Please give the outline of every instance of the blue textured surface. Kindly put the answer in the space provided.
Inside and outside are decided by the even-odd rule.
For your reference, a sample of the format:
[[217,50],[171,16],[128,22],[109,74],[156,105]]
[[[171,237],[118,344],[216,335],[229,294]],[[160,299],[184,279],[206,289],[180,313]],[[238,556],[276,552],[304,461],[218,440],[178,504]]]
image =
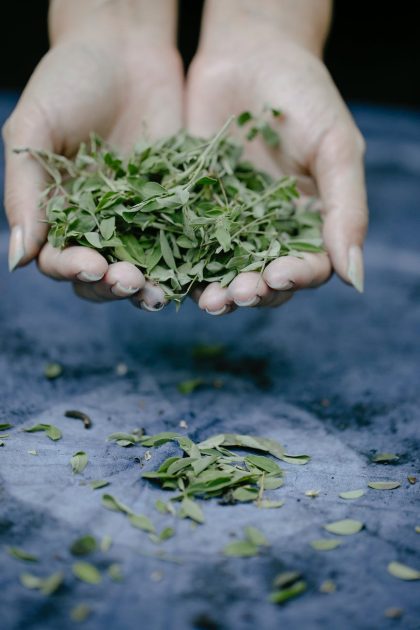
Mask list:
[[[26,566],[0,549],[0,582],[1,626],[4,630],[74,628],[68,613],[76,603],[87,602],[94,613],[82,626],[89,630],[103,628],[169,630],[225,628],[235,630],[291,628],[318,629],[420,628],[419,583],[401,582],[387,573],[387,562],[398,560],[420,569],[419,538],[414,529],[419,523],[419,483],[409,486],[406,475],[419,475],[420,260],[419,245],[420,156],[420,115],[359,107],[354,111],[368,142],[367,165],[372,222],[367,247],[367,292],[362,297],[334,279],[319,291],[302,293],[283,309],[240,311],[221,319],[206,317],[190,304],[150,316],[125,304],[93,305],[78,300],[67,286],[43,278],[33,265],[10,276],[6,270],[6,232],[1,233],[0,368],[0,422],[9,421],[19,427],[42,421],[60,426],[64,439],[54,444],[43,434],[26,434],[15,428],[0,454],[0,545],[16,545],[41,556],[40,565]],[[157,514],[152,505],[163,492],[140,480],[141,470],[153,468],[176,447],[162,446],[141,469],[144,448],[123,449],[104,440],[112,431],[144,426],[149,433],[178,429],[181,418],[189,423],[188,435],[198,440],[220,431],[253,433],[278,438],[290,452],[308,452],[313,458],[307,466],[286,465],[286,484],[271,494],[286,501],[280,510],[258,510],[251,505],[222,506],[213,501],[202,504],[208,523],[198,527]],[[115,543],[107,554],[96,553],[91,560],[104,569],[110,561],[121,563],[125,579],[121,585],[107,579],[93,587],[72,578],[69,543],[89,531],[98,537],[109,534]],[[162,527],[171,523],[177,535],[162,545],[165,552],[182,560],[179,565],[147,556],[157,551],[145,534],[130,527],[123,515],[107,511],[100,506],[101,491],[93,491],[83,482],[101,477],[111,480],[108,491]],[[245,524],[260,527],[272,544],[260,558],[228,559],[221,554],[222,548]],[[274,575],[285,569],[300,569],[309,583],[309,592],[280,609],[266,602]],[[346,517],[360,519],[367,525],[361,533],[345,539],[341,548],[325,553],[313,551],[308,542],[323,536],[322,524]],[[19,585],[19,574],[26,569],[41,575],[63,569],[66,587],[48,599]],[[197,342],[223,342],[228,348],[226,360],[209,366],[195,364],[190,352]],[[400,489],[388,492],[369,491],[358,501],[339,500],[338,492],[366,486],[368,480],[401,480]],[[177,383],[198,373],[208,380],[223,379],[222,389],[204,388],[187,397],[177,393]],[[77,450],[85,450],[91,458],[83,476],[72,475],[68,461]],[[95,425],[87,432],[80,422],[64,418],[63,412],[72,407],[89,412]],[[390,451],[401,455],[396,465],[372,465],[368,460],[375,451]],[[44,363],[56,360],[64,365],[64,375],[52,383],[43,378]],[[318,587],[326,578],[336,581],[337,592],[322,595]],[[385,619],[384,610],[391,606],[405,609],[401,620]],[[115,376],[115,365],[122,360],[130,367],[127,376]],[[0,103],[0,113],[4,117],[13,100],[6,97]],[[303,492],[319,488],[319,498],[309,499]]]

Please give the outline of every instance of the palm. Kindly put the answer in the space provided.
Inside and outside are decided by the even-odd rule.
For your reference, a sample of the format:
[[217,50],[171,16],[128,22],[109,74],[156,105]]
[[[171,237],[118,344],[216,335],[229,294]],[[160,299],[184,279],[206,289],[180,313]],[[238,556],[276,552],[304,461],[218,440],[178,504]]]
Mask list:
[[[317,187],[311,173],[314,159],[325,135],[332,126],[342,104],[321,63],[303,51],[294,51],[293,61],[281,70],[284,53],[281,49],[265,50],[260,53],[253,51],[248,57],[232,55],[229,61],[212,59],[207,62],[202,57],[192,68],[189,78],[187,119],[191,132],[199,134],[210,134],[220,127],[227,117],[248,110],[258,114],[267,104],[281,109],[284,114],[279,125],[281,140],[280,149],[273,151],[257,140],[247,146],[247,156],[273,175],[291,174],[297,177],[301,192],[312,195],[317,193]],[[330,262],[325,255],[308,255],[304,261],[285,256],[267,267],[264,283],[256,274],[247,273],[237,277],[226,291],[214,285],[208,287],[200,297],[200,305],[210,311],[229,310],[233,304],[281,304],[292,296],[289,289],[318,285],[327,280],[331,272]],[[286,290],[278,292],[272,290],[277,288]]]

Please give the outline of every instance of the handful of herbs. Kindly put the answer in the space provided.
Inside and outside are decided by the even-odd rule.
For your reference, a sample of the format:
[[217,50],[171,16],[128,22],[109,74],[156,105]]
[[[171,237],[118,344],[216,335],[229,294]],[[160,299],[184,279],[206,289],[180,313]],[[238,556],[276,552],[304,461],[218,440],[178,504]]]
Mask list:
[[[289,177],[276,180],[242,159],[243,146],[228,134],[235,118],[231,117],[219,132],[209,139],[194,137],[184,131],[155,142],[142,140],[128,158],[124,158],[97,136],[92,134],[89,145],[82,144],[73,160],[41,150],[24,149],[40,162],[52,178],[41,199],[50,228],[49,243],[60,248],[77,244],[97,249],[109,262],[128,261],[140,268],[148,279],[161,285],[168,299],[180,302],[197,282],[219,282],[225,287],[242,271],[262,272],[269,262],[283,255],[298,255],[301,251],[322,252],[320,214],[295,203],[298,195],[294,179]],[[238,125],[247,127],[246,140],[259,136],[273,149],[279,144],[278,134],[265,119],[245,112],[235,119]],[[276,110],[269,110],[275,118],[281,114]]]

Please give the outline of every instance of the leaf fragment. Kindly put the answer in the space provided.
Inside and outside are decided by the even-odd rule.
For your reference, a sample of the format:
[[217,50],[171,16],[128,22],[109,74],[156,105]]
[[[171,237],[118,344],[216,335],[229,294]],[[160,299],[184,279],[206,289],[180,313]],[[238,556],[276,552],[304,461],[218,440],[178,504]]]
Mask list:
[[399,456],[395,454],[391,453],[383,453],[381,452],[376,454],[371,458],[371,462],[376,463],[386,463],[396,461],[399,459]]
[[63,372],[63,368],[60,363],[54,362],[46,365],[44,369],[44,375],[47,379],[52,380],[53,380],[61,376]]
[[134,515],[134,512],[128,507],[113,496],[109,494],[102,494],[102,506],[107,509],[113,511],[120,512],[129,515]]
[[297,582],[291,586],[272,593],[269,597],[269,601],[275,604],[281,605],[305,592],[307,588],[306,582],[302,580]]
[[71,620],[75,622],[82,622],[86,620],[91,616],[92,612],[91,607],[84,603],[80,603],[75,606],[71,609],[70,616]]

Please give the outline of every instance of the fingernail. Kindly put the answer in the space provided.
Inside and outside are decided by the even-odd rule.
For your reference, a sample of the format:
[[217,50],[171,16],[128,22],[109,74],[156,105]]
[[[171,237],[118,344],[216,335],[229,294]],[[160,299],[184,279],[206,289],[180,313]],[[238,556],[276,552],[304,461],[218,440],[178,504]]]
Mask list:
[[10,272],[14,270],[19,264],[25,255],[24,241],[23,236],[23,231],[21,226],[15,226],[12,230],[10,235],[9,250],[9,260],[8,258],[9,270]]
[[77,277],[80,281],[85,282],[91,283],[92,282],[97,282],[101,280],[103,278],[104,274],[91,274],[84,271],[83,271],[78,274],[77,273]]
[[130,296],[134,294],[139,291],[139,287],[127,287],[123,286],[120,282],[117,282],[116,284],[111,287],[111,291],[114,295],[118,297],[125,296]]
[[206,311],[208,314],[218,316],[216,315],[221,315],[227,312],[229,306],[225,305],[220,309],[215,311],[212,311],[206,308]]
[[361,293],[363,293],[364,285],[364,273],[363,254],[361,248],[358,246],[351,246],[349,250],[348,275],[348,277],[355,289]]
[[295,284],[292,280],[286,279],[288,280],[280,280],[277,282],[270,279],[268,283],[271,288],[275,290],[279,290],[284,291],[292,289],[295,285]]
[[140,307],[144,310],[148,311],[149,312],[156,312],[161,310],[164,308],[165,304],[160,302],[155,303],[153,306],[147,304],[143,301],[140,302]]
[[255,297],[247,301],[241,301],[235,300],[236,305],[240,307],[251,307],[257,305],[261,300],[262,299],[258,296],[253,296]]

